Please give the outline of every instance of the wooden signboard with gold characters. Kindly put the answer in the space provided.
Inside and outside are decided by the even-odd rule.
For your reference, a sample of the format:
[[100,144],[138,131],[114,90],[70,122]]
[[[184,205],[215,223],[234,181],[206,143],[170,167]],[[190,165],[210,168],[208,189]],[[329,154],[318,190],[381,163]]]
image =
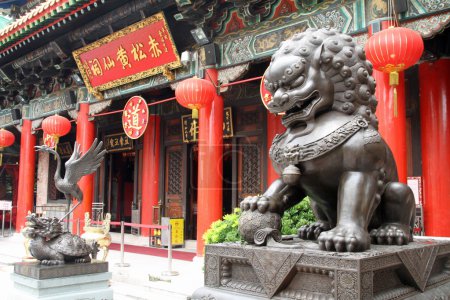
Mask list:
[[73,55],[89,92],[99,98],[103,97],[100,92],[108,89],[157,74],[162,73],[170,80],[173,80],[173,75],[170,70],[181,66],[180,59],[163,13],[161,12],[150,17],[144,20],[134,24],[73,52]]
[[[186,143],[196,142],[198,139],[199,130],[199,126],[198,119],[193,119],[191,115],[182,115],[182,122],[183,142]],[[232,110],[231,106],[224,108],[223,125],[223,138],[229,138],[233,137],[233,129]]]
[[133,149],[133,140],[128,137],[125,133],[116,133],[118,134],[114,134],[106,135],[104,138],[104,146],[108,153],[111,152],[117,152],[131,150]]

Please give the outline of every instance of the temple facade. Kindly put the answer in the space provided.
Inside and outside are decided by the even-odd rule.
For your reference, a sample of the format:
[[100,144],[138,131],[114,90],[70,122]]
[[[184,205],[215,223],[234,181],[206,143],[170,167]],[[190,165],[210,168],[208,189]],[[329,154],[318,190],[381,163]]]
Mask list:
[[[71,218],[80,219],[95,206],[111,213],[113,221],[125,221],[137,224],[157,224],[161,217],[184,219],[184,239],[197,240],[197,253],[202,256],[203,246],[201,236],[212,222],[231,212],[245,196],[261,194],[278,176],[272,167],[268,153],[273,137],[284,130],[279,117],[267,112],[261,97],[261,80],[273,54],[282,41],[309,28],[329,27],[348,34],[363,47],[371,35],[386,28],[389,4],[384,0],[314,1],[280,0],[224,1],[94,0],[33,0],[29,1],[9,1],[0,8],[0,126],[16,136],[14,145],[3,150],[3,164],[0,168],[0,200],[13,200],[13,222],[17,232],[23,227],[26,213],[65,205],[64,196],[55,189],[53,176],[58,163],[46,153],[36,153],[33,147],[47,142],[41,127],[44,118],[58,113],[72,121],[71,132],[59,138],[58,151],[64,162],[71,156],[75,140],[85,152],[96,138],[103,141],[108,152],[97,173],[83,178],[79,183],[85,199]],[[401,182],[409,182],[415,193],[419,213],[427,236],[450,236],[450,218],[446,215],[450,209],[450,80],[448,74],[450,67],[450,4],[448,0],[394,0],[399,25],[418,31],[424,40],[425,50],[418,64],[400,74],[397,102],[392,100],[388,74],[374,71],[377,87],[379,131],[393,150]],[[218,94],[211,103],[199,109],[199,119],[192,118],[191,111],[179,105],[174,96],[179,81],[195,76],[210,80],[215,84]],[[139,119],[138,111],[125,113],[127,101],[136,96],[141,97],[148,103],[149,117],[145,128],[129,124],[124,128],[128,114]],[[153,233],[149,230],[132,227],[131,233],[147,236]]]

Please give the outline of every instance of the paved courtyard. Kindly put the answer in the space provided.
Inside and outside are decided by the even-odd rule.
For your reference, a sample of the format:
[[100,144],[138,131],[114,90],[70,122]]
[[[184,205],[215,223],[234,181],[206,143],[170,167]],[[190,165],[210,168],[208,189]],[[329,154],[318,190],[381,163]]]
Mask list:
[[[195,290],[203,285],[203,273],[201,263],[174,259],[172,269],[179,272],[179,276],[167,277],[161,275],[162,272],[168,270],[167,258],[125,252],[124,258],[124,262],[131,265],[128,267],[120,267],[116,265],[122,259],[119,251],[111,250],[109,254],[109,268],[112,273],[111,285],[114,292],[114,299],[121,300],[142,300],[146,299],[159,300],[167,299],[174,300],[185,299],[192,294]],[[0,287],[1,291],[10,291],[13,287],[10,275],[13,271],[13,263],[21,260],[25,253],[23,245],[24,238],[19,234],[15,234],[11,237],[0,238]],[[139,244],[139,240],[132,236],[127,236],[131,243]],[[113,234],[113,242],[117,242],[120,236]],[[1,299],[10,300],[11,298],[7,296],[7,298],[0,297]]]

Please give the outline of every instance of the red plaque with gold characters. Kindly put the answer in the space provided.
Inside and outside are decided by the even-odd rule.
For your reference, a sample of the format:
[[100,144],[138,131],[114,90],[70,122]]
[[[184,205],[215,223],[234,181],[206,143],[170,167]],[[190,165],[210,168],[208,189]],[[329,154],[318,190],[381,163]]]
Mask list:
[[133,139],[137,139],[142,136],[146,129],[148,122],[149,112],[147,104],[145,100],[141,97],[137,96],[132,96],[134,97],[130,98],[125,106],[123,113],[122,120],[124,131],[129,138]]
[[108,89],[160,73],[164,74],[169,78],[170,70],[181,66],[180,59],[165,19],[163,13],[158,13],[144,20],[127,27],[95,42],[73,52],[74,58],[79,68],[85,83],[90,93],[99,96],[100,92]]

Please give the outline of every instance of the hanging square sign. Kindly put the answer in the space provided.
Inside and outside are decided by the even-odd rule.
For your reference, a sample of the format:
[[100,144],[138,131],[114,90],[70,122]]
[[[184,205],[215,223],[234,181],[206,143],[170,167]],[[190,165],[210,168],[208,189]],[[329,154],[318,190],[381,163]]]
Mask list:
[[124,108],[122,118],[122,123],[124,131],[129,138],[133,139],[137,139],[142,136],[146,129],[148,122],[149,112],[147,104],[145,100],[141,97],[137,96],[132,96],[134,97],[130,98]]
[[166,74],[170,74],[170,70],[181,66],[180,59],[163,13],[158,13],[140,22],[134,24],[73,52],[73,55],[86,85],[91,94],[101,97],[100,91],[102,91],[160,73]]

